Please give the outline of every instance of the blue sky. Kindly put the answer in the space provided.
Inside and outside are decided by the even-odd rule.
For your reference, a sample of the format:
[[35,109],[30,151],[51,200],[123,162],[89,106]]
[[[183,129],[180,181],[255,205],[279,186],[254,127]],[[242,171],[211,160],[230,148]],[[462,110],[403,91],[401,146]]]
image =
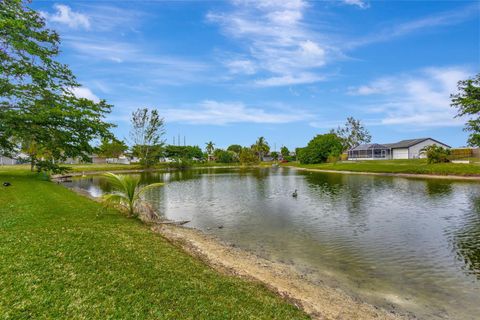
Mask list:
[[114,131],[119,138],[129,138],[131,112],[139,107],[155,107],[166,120],[167,142],[171,143],[174,135],[186,136],[187,144],[203,145],[212,139],[219,148],[235,143],[250,146],[258,136],[265,136],[271,147],[284,145],[293,148],[305,145],[313,136],[343,124],[349,115],[361,119],[372,134],[374,142],[386,143],[404,139],[430,136],[453,146],[465,146],[467,134],[462,130],[465,119],[454,119],[455,110],[450,107],[449,94],[455,91],[457,81],[473,76],[480,71],[480,4],[472,1],[372,1],[232,0],[224,1],[33,1],[32,7],[41,11],[51,28],[57,29],[62,38],[62,61],[70,65],[83,87],[75,91],[77,95],[94,99],[103,98],[115,106],[109,120],[119,125]]

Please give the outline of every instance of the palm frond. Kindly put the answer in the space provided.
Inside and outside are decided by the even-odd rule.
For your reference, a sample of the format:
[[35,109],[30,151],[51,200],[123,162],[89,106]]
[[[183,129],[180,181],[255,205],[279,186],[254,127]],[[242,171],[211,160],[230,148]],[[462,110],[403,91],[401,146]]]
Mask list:
[[164,186],[164,183],[155,183],[148,185],[141,188],[138,192],[138,196],[139,196],[148,190],[159,187]]

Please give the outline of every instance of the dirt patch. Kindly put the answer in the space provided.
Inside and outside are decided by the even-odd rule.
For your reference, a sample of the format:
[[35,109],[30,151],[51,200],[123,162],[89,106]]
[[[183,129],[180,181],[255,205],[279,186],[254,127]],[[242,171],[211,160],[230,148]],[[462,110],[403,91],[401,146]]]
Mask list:
[[189,253],[199,258],[220,272],[245,278],[263,283],[269,288],[305,311],[314,319],[406,319],[407,317],[387,311],[357,300],[338,289],[312,282],[287,265],[272,262],[240,249],[224,244],[216,238],[194,229],[170,225],[152,226],[153,231],[157,232],[171,242],[179,246]]

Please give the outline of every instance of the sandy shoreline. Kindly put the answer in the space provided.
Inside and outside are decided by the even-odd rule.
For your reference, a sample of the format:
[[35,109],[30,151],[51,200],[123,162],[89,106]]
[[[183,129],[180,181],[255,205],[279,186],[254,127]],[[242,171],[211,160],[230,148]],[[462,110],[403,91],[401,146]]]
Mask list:
[[158,233],[171,242],[190,254],[199,258],[207,264],[220,272],[260,282],[290,302],[303,309],[314,319],[407,319],[407,317],[396,314],[355,299],[338,289],[322,284],[314,283],[310,281],[291,267],[287,265],[270,261],[238,248],[227,245],[214,237],[203,233],[199,230],[173,225],[154,225],[151,230]]

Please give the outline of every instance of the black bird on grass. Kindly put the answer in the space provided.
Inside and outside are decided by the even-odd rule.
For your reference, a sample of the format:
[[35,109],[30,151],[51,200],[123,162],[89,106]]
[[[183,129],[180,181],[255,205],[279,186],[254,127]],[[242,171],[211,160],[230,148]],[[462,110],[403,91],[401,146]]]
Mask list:
[[3,186],[6,187],[7,187],[11,186],[11,183],[9,182],[3,182]]

